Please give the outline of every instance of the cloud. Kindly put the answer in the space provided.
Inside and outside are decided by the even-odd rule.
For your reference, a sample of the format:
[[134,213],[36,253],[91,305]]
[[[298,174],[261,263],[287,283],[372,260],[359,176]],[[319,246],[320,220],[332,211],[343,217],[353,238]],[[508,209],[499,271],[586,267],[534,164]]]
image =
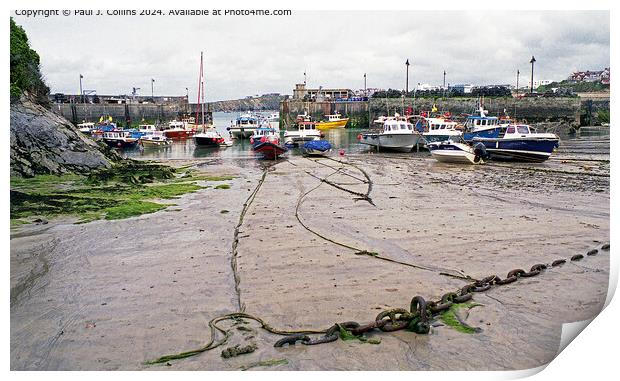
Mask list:
[[76,93],[79,88],[79,73],[84,74],[84,88],[97,90],[98,94],[126,94],[138,86],[143,94],[150,94],[150,79],[155,78],[155,94],[183,95],[188,87],[191,99],[196,97],[200,51],[205,51],[207,100],[231,99],[270,92],[291,93],[294,84],[303,81],[303,72],[307,72],[309,86],[363,88],[363,74],[368,73],[368,87],[405,88],[405,60],[410,59],[410,89],[417,83],[441,84],[446,69],[448,83],[468,83],[481,84],[514,83],[517,68],[526,76],[530,69],[529,59],[536,56],[535,78],[561,80],[575,70],[598,69],[610,65],[609,12],[605,11],[348,11],[295,11],[291,17],[147,17],[131,16],[15,18],[26,30],[33,48],[39,52],[45,77],[54,92]]

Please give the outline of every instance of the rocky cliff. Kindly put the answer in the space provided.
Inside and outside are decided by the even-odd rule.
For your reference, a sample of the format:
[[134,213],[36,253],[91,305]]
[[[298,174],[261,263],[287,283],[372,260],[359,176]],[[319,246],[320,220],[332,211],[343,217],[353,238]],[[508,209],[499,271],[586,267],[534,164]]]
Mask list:
[[29,100],[26,96],[22,95],[20,100],[11,104],[10,113],[10,149],[11,175],[28,177],[40,174],[84,173],[94,169],[111,166],[112,154],[107,153],[106,149],[80,133],[69,121],[47,109]]
[[284,99],[284,96],[263,96],[261,97],[249,98],[233,100],[209,102],[209,106],[210,110],[215,112],[228,111],[249,111],[272,110],[279,110],[280,106],[280,102]]

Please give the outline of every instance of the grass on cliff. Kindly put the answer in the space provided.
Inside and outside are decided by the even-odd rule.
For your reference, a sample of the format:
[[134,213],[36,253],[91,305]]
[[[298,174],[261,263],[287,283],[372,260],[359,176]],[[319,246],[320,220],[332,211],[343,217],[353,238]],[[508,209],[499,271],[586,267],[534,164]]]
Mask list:
[[28,223],[36,218],[53,218],[63,216],[77,217],[79,223],[103,219],[111,220],[131,217],[159,211],[171,205],[158,202],[163,199],[173,199],[187,193],[195,192],[206,187],[197,184],[198,181],[218,181],[231,180],[232,176],[212,176],[187,169],[176,169],[162,165],[134,162],[124,162],[109,169],[105,169],[94,172],[88,176],[70,175],[41,175],[30,178],[11,177],[11,226],[15,227]]

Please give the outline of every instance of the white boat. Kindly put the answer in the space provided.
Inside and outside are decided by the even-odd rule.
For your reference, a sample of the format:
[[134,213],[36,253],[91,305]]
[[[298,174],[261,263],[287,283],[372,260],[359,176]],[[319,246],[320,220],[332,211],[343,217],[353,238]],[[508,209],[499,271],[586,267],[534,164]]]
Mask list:
[[488,159],[488,155],[483,144],[478,142],[474,147],[465,143],[460,137],[454,140],[450,139],[448,140],[431,142],[427,144],[427,147],[431,153],[432,157],[440,162],[468,164],[483,164],[485,159]]
[[383,149],[407,152],[413,151],[413,147],[417,147],[422,138],[422,134],[414,129],[413,124],[402,118],[397,119],[389,119],[384,122],[383,129],[380,133],[370,133],[360,134],[358,137],[360,143],[375,147],[379,150]]
[[[432,142],[441,141],[457,138],[462,136],[462,131],[458,129],[458,123],[442,117],[428,117],[430,118],[420,117],[419,122],[421,122],[421,126],[425,132],[422,133],[427,144]],[[416,124],[416,129],[419,129],[417,122]]]
[[140,144],[144,147],[150,146],[151,147],[165,147],[171,145],[171,140],[166,137],[162,131],[151,131],[146,133],[140,139]]
[[157,131],[157,129],[155,126],[155,125],[146,124],[142,124],[138,126],[138,131],[141,133],[151,133]]
[[280,118],[279,112],[275,112],[277,113],[271,113],[266,119],[269,124],[270,127],[275,129],[276,131],[279,130],[279,126]]
[[250,113],[240,115],[236,120],[235,123],[228,128],[233,138],[239,139],[243,139],[251,137],[254,133],[256,129],[260,126],[258,118]]
[[91,131],[95,129],[95,124],[91,122],[85,122],[78,124],[77,127],[80,132],[88,134],[92,132]]
[[298,128],[295,130],[289,130],[285,131],[284,136],[284,141],[285,145],[291,146],[299,145],[299,143],[321,139],[321,132],[316,129],[316,123],[311,121],[303,120],[298,122],[296,126]]

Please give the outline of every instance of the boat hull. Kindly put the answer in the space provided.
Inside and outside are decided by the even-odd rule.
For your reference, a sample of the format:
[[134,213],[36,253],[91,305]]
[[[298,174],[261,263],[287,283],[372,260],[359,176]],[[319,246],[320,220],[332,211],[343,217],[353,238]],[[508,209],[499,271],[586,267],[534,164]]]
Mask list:
[[436,142],[427,146],[429,149],[433,158],[440,162],[448,163],[469,164],[478,164],[483,161],[477,158],[472,148],[467,145],[459,143],[444,142],[438,143]]
[[336,121],[320,122],[316,122],[316,129],[323,130],[333,129],[338,128],[345,128],[345,127],[349,120],[349,117],[344,119]]
[[411,152],[415,146],[419,145],[422,135],[420,134],[363,134],[360,139],[360,143],[376,147],[379,150],[387,150],[403,152]]
[[194,135],[194,131],[190,130],[165,130],[163,132],[166,137],[170,139],[186,139],[190,138]]
[[287,152],[287,149],[272,142],[267,141],[265,142],[261,142],[255,143],[252,147],[255,152],[261,154],[265,159],[274,160],[279,156]]
[[458,133],[452,134],[425,134],[427,133],[423,134],[425,142],[428,144],[429,143],[445,141],[449,140],[462,135],[462,134]]
[[130,139],[132,140],[114,139],[108,139],[104,138],[103,140],[109,147],[114,148],[120,148],[124,149],[129,148],[133,148],[137,146],[138,142],[138,140]]
[[231,128],[230,131],[232,135],[233,138],[238,139],[245,139],[249,138],[253,135],[254,135],[256,128],[252,128],[234,129]]
[[463,136],[463,140],[467,141],[471,141],[477,138],[488,139],[497,139],[500,135],[501,129],[501,127],[494,128],[473,132],[464,132],[462,136]]
[[559,140],[551,138],[545,139],[492,139],[476,138],[472,141],[483,143],[487,151],[493,160],[534,162],[544,162],[550,157],[554,149],[558,146]]
[[212,137],[208,137],[194,136],[194,142],[196,146],[206,146],[219,147],[221,143],[221,139]]
[[141,144],[145,147],[166,147],[171,145],[171,142],[169,141],[160,141],[144,140],[140,140]]

